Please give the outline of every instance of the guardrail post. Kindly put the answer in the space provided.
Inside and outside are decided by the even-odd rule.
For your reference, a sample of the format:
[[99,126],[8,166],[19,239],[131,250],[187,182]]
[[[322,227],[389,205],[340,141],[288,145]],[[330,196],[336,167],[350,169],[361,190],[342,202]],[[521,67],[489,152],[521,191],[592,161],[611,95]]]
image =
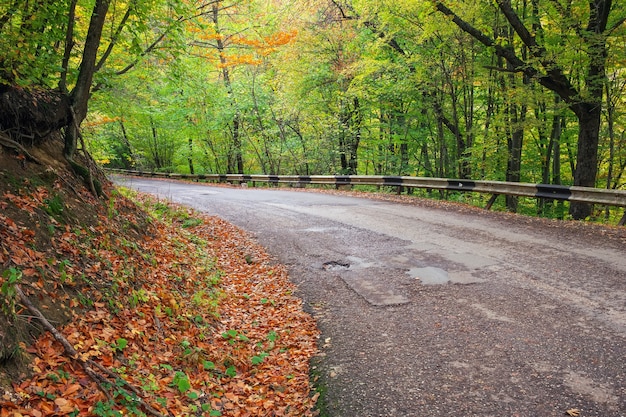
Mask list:
[[492,206],[495,202],[499,194],[492,194],[485,207],[485,210],[490,210]]
[[626,225],[626,209],[624,213],[624,214],[618,223],[618,226],[622,226]]

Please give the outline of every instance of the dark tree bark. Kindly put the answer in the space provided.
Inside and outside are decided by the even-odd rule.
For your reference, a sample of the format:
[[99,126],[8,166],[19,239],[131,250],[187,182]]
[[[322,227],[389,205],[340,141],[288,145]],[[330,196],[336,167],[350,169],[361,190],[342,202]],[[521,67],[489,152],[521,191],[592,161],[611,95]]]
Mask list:
[[87,34],[76,85],[70,94],[73,123],[70,123],[66,131],[65,140],[64,154],[67,159],[72,160],[77,147],[78,138],[80,133],[79,126],[86,117],[93,79],[96,67],[97,54],[101,39],[102,32],[110,2],[110,0],[96,0],[92,14]]
[[193,160],[193,139],[190,137],[188,140],[188,150],[189,154],[187,158],[190,172],[191,176],[195,174],[195,170]]
[[346,101],[345,107],[339,116],[341,126],[341,130],[339,139],[340,161],[342,174],[347,175],[356,175],[358,166],[358,149],[361,138],[361,131],[362,117],[359,99],[355,97],[352,102]]

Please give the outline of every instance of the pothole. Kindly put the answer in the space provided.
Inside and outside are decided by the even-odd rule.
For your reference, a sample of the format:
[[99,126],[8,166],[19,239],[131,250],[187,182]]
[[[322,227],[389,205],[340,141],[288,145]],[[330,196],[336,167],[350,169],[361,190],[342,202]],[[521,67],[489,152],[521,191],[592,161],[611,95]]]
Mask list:
[[422,285],[440,285],[448,283],[450,281],[449,277],[448,272],[440,268],[434,267],[427,267],[423,268],[411,268],[407,273],[412,277],[416,279],[420,280]]
[[341,271],[348,270],[350,267],[350,263],[343,261],[330,261],[322,264],[322,268],[326,271]]

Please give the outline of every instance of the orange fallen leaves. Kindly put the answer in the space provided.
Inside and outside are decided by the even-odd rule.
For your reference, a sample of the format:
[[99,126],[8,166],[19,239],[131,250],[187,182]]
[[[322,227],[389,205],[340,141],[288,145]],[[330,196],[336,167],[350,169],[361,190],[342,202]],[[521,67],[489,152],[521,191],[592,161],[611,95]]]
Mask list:
[[[309,361],[316,352],[317,330],[312,318],[302,310],[302,301],[292,295],[294,289],[283,266],[274,264],[263,250],[240,230],[221,220],[187,212],[203,222],[190,229],[182,229],[176,220],[170,225],[156,221],[150,238],[131,241],[119,226],[120,218],[100,217],[101,225],[77,233],[75,229],[60,231],[51,250],[63,254],[73,265],[72,274],[83,274],[84,280],[94,284],[83,288],[84,296],[94,299],[90,310],[76,316],[61,331],[84,359],[90,359],[115,372],[127,382],[138,388],[141,399],[164,415],[181,416],[193,415],[251,416],[310,416],[317,397],[312,395],[309,383]],[[121,394],[114,383],[108,387],[112,403],[76,362],[64,356],[62,346],[46,333],[28,351],[33,357],[33,377],[13,386],[19,401],[0,401],[1,416],[38,416],[91,415],[107,406],[126,415],[139,415],[137,403]],[[59,277],[58,265],[44,261],[47,255],[25,247],[32,239],[25,230],[0,214],[0,258],[20,266],[35,264],[49,276]],[[35,203],[17,200],[28,211]],[[117,199],[114,204],[129,206],[127,199]],[[133,223],[134,212],[130,210],[127,221]],[[31,296],[43,289],[30,287]]]

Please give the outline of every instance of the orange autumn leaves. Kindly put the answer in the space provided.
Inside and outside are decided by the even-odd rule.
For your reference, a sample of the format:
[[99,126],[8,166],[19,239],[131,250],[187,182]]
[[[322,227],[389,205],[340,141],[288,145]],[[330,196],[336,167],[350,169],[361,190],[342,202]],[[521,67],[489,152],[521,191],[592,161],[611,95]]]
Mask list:
[[[92,360],[122,378],[117,380],[110,375],[98,386],[75,361],[65,356],[62,347],[47,333],[25,350],[32,356],[33,377],[14,385],[14,392],[0,397],[0,417],[21,416],[145,415],[139,399],[163,415],[184,416],[312,416],[315,402],[309,383],[309,361],[316,351],[317,330],[311,317],[305,313],[284,268],[271,262],[266,253],[240,230],[225,222],[179,208],[173,211],[161,202],[147,201],[146,206],[165,219],[153,222],[148,235],[134,239],[123,230],[137,226],[137,213],[125,198],[116,198],[109,212],[100,214],[100,225],[63,231],[55,242],[57,255],[67,259],[66,280],[81,289],[69,300],[74,305],[91,305],[84,313],[75,315],[60,331],[84,360]],[[14,247],[7,247],[3,236],[1,251],[4,264],[13,262]],[[24,290],[31,299],[41,296],[42,287],[23,283]],[[5,232],[12,223],[0,216],[0,231]],[[123,391],[120,387],[125,384],[136,389]],[[20,244],[13,232],[12,245]]]

